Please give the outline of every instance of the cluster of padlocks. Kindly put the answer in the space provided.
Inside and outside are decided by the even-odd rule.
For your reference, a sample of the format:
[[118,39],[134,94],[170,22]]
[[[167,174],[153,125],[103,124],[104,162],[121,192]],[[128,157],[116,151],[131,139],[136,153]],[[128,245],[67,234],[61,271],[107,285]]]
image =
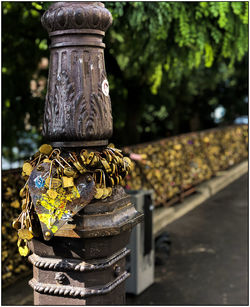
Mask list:
[[231,126],[219,129],[212,129],[204,131],[185,134],[150,143],[137,145],[126,149],[132,156],[137,155],[134,161],[133,170],[131,174],[127,176],[125,184],[128,189],[138,190],[143,189],[153,189],[155,193],[155,205],[168,205],[175,196],[177,201],[181,195],[199,183],[212,177],[219,171],[225,170],[248,157],[248,125],[238,125],[236,126]]
[[24,178],[21,176],[21,172],[15,171],[3,171],[2,176],[2,223],[1,227],[2,233],[2,275],[3,287],[8,285],[12,283],[19,278],[24,277],[27,273],[31,271],[31,266],[28,262],[24,262],[18,251],[17,247],[17,243],[18,237],[17,233],[12,227],[12,223],[13,217],[17,216],[20,212],[21,208],[21,198],[19,195],[19,191],[25,182]]
[[73,152],[67,153],[62,152],[59,148],[54,148],[50,145],[44,144],[39,149],[30,159],[25,161],[23,165],[22,174],[26,181],[25,185],[20,191],[19,195],[22,199],[22,210],[18,217],[14,218],[12,226],[18,231],[18,240],[17,244],[19,252],[21,256],[27,256],[29,253],[28,241],[35,237],[43,236],[45,240],[50,240],[55,233],[80,210],[93,199],[104,199],[112,195],[112,188],[120,183],[129,172],[131,162],[128,157],[123,157],[122,152],[111,144],[101,151],[82,149],[80,153]]

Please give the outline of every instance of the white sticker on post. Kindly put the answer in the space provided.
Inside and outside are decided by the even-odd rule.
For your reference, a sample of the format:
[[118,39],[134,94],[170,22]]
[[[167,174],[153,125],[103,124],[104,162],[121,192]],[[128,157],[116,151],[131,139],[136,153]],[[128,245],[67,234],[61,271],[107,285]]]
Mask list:
[[109,85],[107,79],[104,79],[102,83],[102,91],[106,97],[107,96],[109,95]]

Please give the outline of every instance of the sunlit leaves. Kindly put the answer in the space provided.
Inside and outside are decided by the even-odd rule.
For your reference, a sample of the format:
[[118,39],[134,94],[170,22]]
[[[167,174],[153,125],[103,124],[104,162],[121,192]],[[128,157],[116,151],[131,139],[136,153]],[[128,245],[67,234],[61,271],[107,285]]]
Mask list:
[[[126,77],[132,77],[139,73],[146,70],[146,81],[151,87],[152,93],[156,94],[161,82],[162,75],[160,67],[164,66],[165,70],[174,78],[177,80],[182,77],[181,68],[182,72],[189,70],[191,74],[193,69],[200,66],[211,67],[216,59],[225,58],[230,58],[230,66],[234,65],[235,60],[241,60],[248,48],[247,39],[247,26],[246,26],[248,15],[247,11],[248,3],[244,2],[217,2],[212,2],[187,3],[181,2],[157,2],[151,3],[139,2],[125,3],[121,4],[107,3],[107,7],[111,7],[115,17],[113,28],[111,34],[120,44],[116,45],[114,54],[120,59],[120,53],[130,60],[126,65]],[[119,32],[124,34],[121,39],[117,36]],[[164,61],[167,57],[168,55],[168,60]],[[176,57],[179,64],[176,63]],[[119,15],[119,19],[115,18]]]
[[213,50],[212,46],[208,44],[205,44],[205,66],[207,67],[211,67],[214,59]]
[[39,40],[41,39],[37,38],[35,42],[38,46],[39,48],[39,49],[43,50],[47,50],[48,48],[48,44],[46,39]]
[[43,9],[42,5],[39,4],[35,2],[32,2],[32,6],[36,8],[36,10],[42,10]]
[[162,65],[160,64],[155,67],[155,71],[151,77],[150,79],[150,83],[152,83],[152,85],[151,90],[153,94],[157,94],[157,90],[161,83],[162,77]]

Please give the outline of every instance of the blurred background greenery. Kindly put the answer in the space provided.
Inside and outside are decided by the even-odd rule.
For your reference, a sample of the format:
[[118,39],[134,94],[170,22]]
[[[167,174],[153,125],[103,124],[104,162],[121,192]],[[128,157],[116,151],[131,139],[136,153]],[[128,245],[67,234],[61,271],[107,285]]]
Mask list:
[[[113,24],[107,32],[104,40],[106,44],[105,55],[107,72],[110,85],[110,94],[113,108],[114,134],[111,141],[120,146],[159,139],[164,137],[233,123],[236,117],[248,114],[248,2],[103,2],[113,15]],[[21,161],[34,152],[42,142],[41,129],[48,71],[49,47],[49,38],[40,21],[41,16],[49,6],[50,2],[1,2],[2,12],[2,137],[3,168],[18,167]]]

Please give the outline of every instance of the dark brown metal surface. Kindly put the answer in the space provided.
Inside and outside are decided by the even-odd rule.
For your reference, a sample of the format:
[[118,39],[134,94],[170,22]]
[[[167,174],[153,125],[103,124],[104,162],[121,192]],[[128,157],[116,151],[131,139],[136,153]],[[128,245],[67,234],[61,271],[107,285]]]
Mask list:
[[[34,299],[35,305],[120,305],[125,304],[125,281],[130,275],[125,269],[126,255],[130,252],[125,248],[128,244],[132,227],[143,219],[143,215],[137,212],[129,197],[120,186],[113,188],[112,195],[102,200],[93,199],[89,202],[88,195],[92,195],[92,180],[89,187],[85,186],[83,192],[85,200],[74,200],[74,205],[76,209],[80,208],[82,203],[88,204],[63,225],[49,241],[39,238],[34,239],[28,244],[33,253],[28,259],[33,265],[34,277],[29,283],[34,290]],[[105,68],[102,38],[113,20],[110,13],[101,2],[59,2],[54,4],[47,10],[42,18],[43,26],[48,30],[51,41],[51,53],[43,129],[44,136],[50,141],[52,145],[60,147],[64,153],[74,152],[78,153],[85,147],[101,150],[107,145],[107,140],[112,134],[112,122],[111,105]],[[80,175],[76,182],[76,186],[84,180],[86,175]],[[39,198],[39,194],[36,190],[33,197]]]
[[130,196],[126,194],[120,185],[113,190],[113,195],[103,200],[95,200],[91,202],[82,210],[78,214],[74,216],[73,221],[64,225],[56,234],[57,237],[63,236],[79,238],[104,237],[117,235],[124,231],[132,229],[132,227],[143,219],[143,214],[137,212],[130,200]]
[[41,239],[34,239],[30,242],[29,246],[33,253],[39,256],[47,258],[48,257],[57,257],[62,259],[65,258],[84,259],[84,261],[88,261],[91,259],[96,259],[105,258],[109,257],[125,247],[129,242],[129,237],[131,232],[130,230],[122,232],[118,235],[104,237],[88,238],[81,238],[59,237],[53,237],[50,241],[46,241]]
[[38,240],[32,240],[30,247],[33,253],[28,259],[33,265],[33,278],[29,283],[34,290],[34,299],[35,305],[122,305],[125,301],[125,295],[124,282],[130,276],[125,270],[125,259],[129,252],[125,247],[129,241],[130,231],[127,231],[115,236],[79,239],[62,237],[54,237],[50,241]]
[[78,147],[89,147],[100,146],[104,146],[108,145],[108,140],[96,140],[92,141],[84,141],[66,142],[51,142],[51,145],[54,147],[69,147],[73,148]]
[[125,258],[129,251],[125,248],[109,257],[95,260],[90,260],[86,262],[81,259],[67,258],[55,258],[41,257],[33,254],[28,258],[34,267],[34,277],[29,283],[36,293],[35,300],[41,298],[38,294],[43,295],[43,304],[47,301],[54,302],[53,298],[60,296],[59,301],[63,302],[60,298],[66,298],[69,303],[70,298],[76,303],[75,299],[84,299],[84,303],[88,303],[89,298],[92,302],[94,297],[110,294],[119,285],[123,283],[130,276],[125,270]]
[[108,84],[105,67],[104,58],[104,46],[102,39],[106,31],[112,22],[112,17],[109,11],[105,9],[103,4],[99,2],[59,2],[52,5],[45,13],[42,18],[42,23],[49,33],[51,40],[51,52],[49,72],[48,87],[46,99],[43,132],[44,136],[50,141],[65,142],[99,140],[105,140],[111,137],[113,129],[112,122],[111,104],[108,89]]

